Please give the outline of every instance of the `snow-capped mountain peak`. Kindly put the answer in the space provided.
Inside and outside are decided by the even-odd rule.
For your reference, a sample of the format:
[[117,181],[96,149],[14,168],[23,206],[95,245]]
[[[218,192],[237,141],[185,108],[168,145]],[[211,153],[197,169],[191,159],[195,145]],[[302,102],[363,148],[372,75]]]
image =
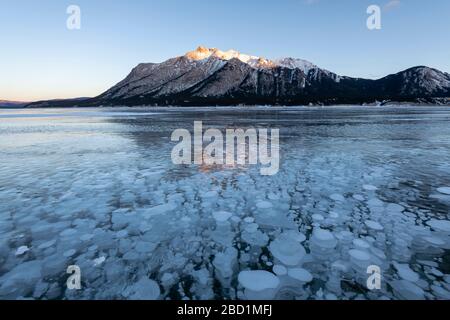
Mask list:
[[290,69],[299,69],[306,73],[310,70],[318,67],[313,64],[305,60],[290,58],[285,58],[274,60],[267,59],[262,57],[244,54],[232,49],[227,51],[223,51],[216,48],[207,48],[200,45],[196,50],[186,53],[185,57],[195,61],[204,60],[213,57],[222,60],[228,61],[232,59],[237,59],[249,65],[254,68],[269,68],[282,67]]
[[285,58],[281,58],[274,60],[274,63],[278,66],[290,69],[298,69],[302,70],[306,75],[311,69],[318,68],[317,66],[310,62],[305,60],[301,59],[287,57]]

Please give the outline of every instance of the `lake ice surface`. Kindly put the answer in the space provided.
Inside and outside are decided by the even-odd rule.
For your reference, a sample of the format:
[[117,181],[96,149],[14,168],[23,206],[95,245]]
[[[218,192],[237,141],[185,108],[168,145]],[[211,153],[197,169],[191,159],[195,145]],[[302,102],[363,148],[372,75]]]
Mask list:
[[[450,109],[442,107],[329,107],[319,108],[125,108],[0,110],[0,299],[75,299],[450,299]],[[280,128],[281,161],[279,174],[272,176],[260,176],[258,167],[180,166],[172,164],[170,156],[174,143],[170,141],[171,132],[179,127],[192,130],[194,121],[203,121],[204,128]],[[81,290],[68,290],[66,268],[75,264],[81,268]],[[368,290],[368,265],[380,266],[381,272],[381,290]]]

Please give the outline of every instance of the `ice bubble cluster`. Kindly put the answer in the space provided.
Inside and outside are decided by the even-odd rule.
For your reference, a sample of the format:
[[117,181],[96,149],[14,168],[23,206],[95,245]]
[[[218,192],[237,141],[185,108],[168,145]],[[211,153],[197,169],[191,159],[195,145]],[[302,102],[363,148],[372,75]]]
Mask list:
[[278,288],[280,281],[275,275],[269,272],[260,270],[254,271],[243,271],[239,273],[238,280],[241,286],[245,288],[245,297],[250,300],[269,300],[274,298],[276,292],[276,288]]
[[[138,123],[133,129],[139,132],[132,140],[133,133],[98,136],[93,131],[84,138],[79,137],[61,144],[48,143],[45,148],[30,146],[28,151],[36,156],[26,158],[27,170],[17,164],[18,150],[2,151],[2,165],[0,169],[0,192],[0,221],[0,299],[7,299],[267,299],[448,299],[450,292],[448,257],[450,246],[450,206],[448,181],[435,175],[422,179],[422,175],[399,169],[403,162],[393,155],[389,161],[378,161],[380,144],[370,145],[371,154],[361,155],[362,148],[353,147],[360,135],[351,135],[350,144],[321,130],[314,131],[314,139],[299,139],[296,131],[288,132],[297,138],[291,150],[285,150],[279,174],[268,177],[259,175],[259,167],[229,168],[225,166],[175,166],[169,161],[170,145],[150,138],[167,130],[170,120],[163,125]],[[67,290],[67,267],[73,265],[81,269],[83,290]],[[382,285],[378,291],[367,288],[368,266],[378,266],[382,273]],[[122,130],[122,123],[109,123],[111,133]],[[450,172],[446,161],[440,161],[440,171]],[[336,126],[343,134],[353,126]],[[389,135],[389,130],[380,130],[376,136]],[[86,124],[78,124],[75,129],[85,128]],[[387,150],[395,155],[398,148]]]
[[213,216],[216,221],[220,223],[220,222],[224,222],[228,220],[232,215],[232,213],[224,211],[218,211],[213,213]]
[[313,277],[310,272],[302,268],[290,268],[288,271],[288,276],[302,283],[307,283],[312,281],[313,279]]
[[144,278],[134,284],[125,289],[125,294],[127,298],[134,300],[157,300],[160,296],[160,288],[158,284],[154,281],[150,279]]
[[290,237],[286,235],[281,235],[271,242],[269,249],[273,256],[278,260],[285,265],[290,266],[295,266],[299,265],[302,260],[305,256],[306,252],[302,245]]
[[441,187],[437,189],[438,192],[446,195],[450,195],[450,187]]

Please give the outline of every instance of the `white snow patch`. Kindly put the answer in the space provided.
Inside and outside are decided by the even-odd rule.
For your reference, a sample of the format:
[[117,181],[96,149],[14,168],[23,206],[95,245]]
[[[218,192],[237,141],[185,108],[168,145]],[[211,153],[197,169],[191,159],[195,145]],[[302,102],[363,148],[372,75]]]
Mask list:
[[22,255],[30,250],[27,246],[21,246],[16,250],[15,255],[18,256]]
[[378,190],[378,188],[372,185],[365,184],[367,185],[363,185],[363,189],[367,191],[374,191]]

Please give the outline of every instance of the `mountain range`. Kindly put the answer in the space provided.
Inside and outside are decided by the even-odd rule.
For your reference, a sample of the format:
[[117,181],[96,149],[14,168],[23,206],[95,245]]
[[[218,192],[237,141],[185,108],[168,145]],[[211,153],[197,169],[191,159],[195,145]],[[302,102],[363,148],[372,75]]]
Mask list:
[[127,77],[105,92],[96,97],[70,100],[42,101],[29,104],[28,107],[79,106],[132,106],[151,105],[166,106],[170,105],[185,106],[234,105],[314,105],[392,103],[396,102],[450,104],[450,74],[424,66],[418,66],[375,80],[342,76],[321,68],[310,62],[301,59],[289,58],[270,60],[260,57],[242,54],[234,50],[224,51],[214,48],[199,47],[195,50],[161,63],[143,63],[136,66]]
[[0,108],[20,108],[28,104],[30,103],[28,102],[14,101],[4,100],[0,100]]

